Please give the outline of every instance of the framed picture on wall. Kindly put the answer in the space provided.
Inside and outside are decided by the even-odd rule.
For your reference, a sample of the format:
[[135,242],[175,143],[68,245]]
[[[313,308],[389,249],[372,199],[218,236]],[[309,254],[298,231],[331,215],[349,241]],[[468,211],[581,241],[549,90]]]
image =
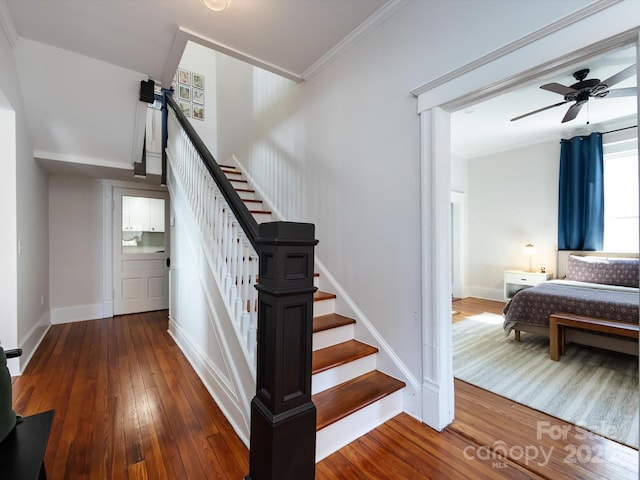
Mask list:
[[193,88],[192,91],[192,100],[194,104],[197,104],[204,105],[204,90],[203,90],[199,88]]
[[191,117],[191,104],[192,103],[179,100],[178,104],[183,113],[186,117]]
[[192,85],[195,87],[203,89],[204,87],[204,76],[193,72],[192,77]]
[[195,119],[204,120],[204,107],[200,105],[194,104],[193,105],[193,118]]
[[180,100],[187,100],[187,101],[191,100],[191,87],[183,85],[179,85],[179,96],[178,96]]
[[190,85],[191,83],[191,72],[187,70],[181,69],[179,69],[178,73],[178,77],[179,83]]

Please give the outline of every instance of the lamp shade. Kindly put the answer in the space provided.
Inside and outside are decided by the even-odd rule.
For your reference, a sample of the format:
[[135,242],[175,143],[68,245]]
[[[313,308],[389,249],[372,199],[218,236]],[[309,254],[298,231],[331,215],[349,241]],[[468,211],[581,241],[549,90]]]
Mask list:
[[534,245],[530,243],[529,243],[524,247],[523,252],[526,255],[533,255],[536,253],[536,249]]
[[202,1],[206,7],[214,11],[219,12],[223,11],[224,10],[228,7],[229,0],[202,0]]

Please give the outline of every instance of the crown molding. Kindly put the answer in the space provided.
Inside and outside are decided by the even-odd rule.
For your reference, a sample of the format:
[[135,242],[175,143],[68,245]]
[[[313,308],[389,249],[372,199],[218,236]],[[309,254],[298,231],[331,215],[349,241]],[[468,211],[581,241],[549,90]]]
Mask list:
[[16,42],[18,36],[17,31],[7,7],[5,0],[0,0],[0,28],[3,32],[12,50],[15,48]]
[[319,73],[335,60],[342,55],[355,44],[386,21],[400,10],[404,6],[411,0],[391,0],[386,3],[372,15],[315,62],[306,70],[302,73],[301,78],[308,81]]
[[223,44],[203,36],[184,27],[180,26],[177,30],[161,81],[163,86],[170,85],[173,75],[176,71],[188,40],[201,45],[276,74],[298,83],[303,80],[300,76],[281,68]]
[[574,12],[551,24],[537,30],[530,34],[525,36],[467,64],[418,87],[409,92],[416,96],[445,84],[450,81],[496,60],[552,34],[612,6],[623,0],[600,0]]

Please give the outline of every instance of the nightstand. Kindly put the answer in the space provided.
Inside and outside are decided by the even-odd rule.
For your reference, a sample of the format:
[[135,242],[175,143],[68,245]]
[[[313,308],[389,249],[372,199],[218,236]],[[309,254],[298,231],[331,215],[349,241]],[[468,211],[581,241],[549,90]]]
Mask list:
[[508,270],[504,272],[504,297],[506,301],[510,300],[518,291],[537,285],[551,279],[554,275],[548,272],[544,273],[538,272],[528,272],[516,270]]

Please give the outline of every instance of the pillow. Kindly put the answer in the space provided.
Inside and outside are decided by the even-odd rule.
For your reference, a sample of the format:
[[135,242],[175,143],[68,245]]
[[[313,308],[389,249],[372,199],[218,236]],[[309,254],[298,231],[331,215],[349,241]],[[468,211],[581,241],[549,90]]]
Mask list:
[[591,256],[587,257],[569,255],[567,265],[566,279],[570,280],[602,284],[611,285],[615,285],[639,288],[640,266],[639,259],[635,258],[617,258],[595,257]]

